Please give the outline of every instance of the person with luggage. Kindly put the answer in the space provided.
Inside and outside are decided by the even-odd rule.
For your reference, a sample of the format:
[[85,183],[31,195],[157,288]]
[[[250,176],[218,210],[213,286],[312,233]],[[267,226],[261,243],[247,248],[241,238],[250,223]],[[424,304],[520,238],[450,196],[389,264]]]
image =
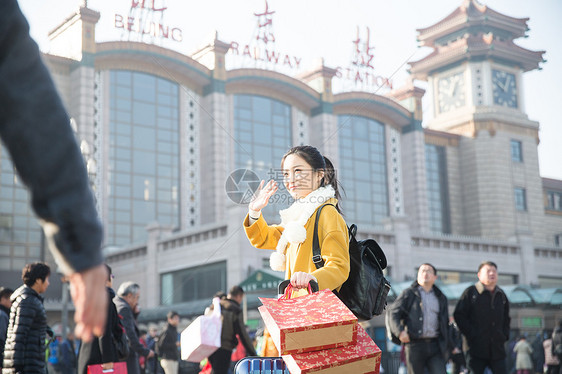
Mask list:
[[90,341],[85,341],[80,344],[77,365],[77,374],[88,374],[88,366],[101,364],[104,370],[109,370],[113,368],[115,362],[119,362],[119,357],[117,348],[113,338],[119,334],[123,334],[122,328],[119,322],[119,316],[113,300],[115,293],[112,287],[114,276],[112,272],[112,268],[105,263],[104,266],[108,275],[105,282],[107,303],[106,306],[106,324],[103,332],[101,336],[96,336]]
[[[307,288],[311,280],[317,281],[320,289],[340,290],[341,285],[348,279],[350,269],[348,228],[342,216],[338,203],[339,193],[335,170],[330,160],[322,155],[315,147],[305,145],[291,148],[281,160],[281,169],[284,180],[283,184],[294,200],[293,204],[287,209],[280,211],[281,223],[277,225],[268,225],[261,212],[269,203],[270,199],[278,190],[278,183],[272,179],[266,183],[262,180],[249,205],[249,211],[243,223],[246,234],[251,244],[257,248],[275,250],[270,259],[271,268],[278,271],[285,271],[285,278],[290,280],[292,286],[296,289]],[[313,240],[317,209],[326,203],[334,206],[326,206],[319,218],[318,233],[319,243],[322,250],[322,257],[314,260],[324,262],[324,266],[317,269],[313,260]]]
[[257,355],[252,342],[246,330],[243,317],[241,305],[244,298],[244,290],[239,286],[233,286],[230,290],[226,298],[220,300],[222,322],[221,339],[221,347],[208,358],[212,368],[211,374],[227,374],[230,368],[232,353],[238,344],[237,334],[246,350],[246,355],[255,356]]

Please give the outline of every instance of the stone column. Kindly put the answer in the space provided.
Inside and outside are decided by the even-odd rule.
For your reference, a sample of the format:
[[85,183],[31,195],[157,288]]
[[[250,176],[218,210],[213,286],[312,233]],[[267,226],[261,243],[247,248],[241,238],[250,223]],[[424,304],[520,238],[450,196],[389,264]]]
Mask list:
[[158,271],[158,242],[162,233],[162,228],[157,222],[153,222],[147,225],[146,229],[148,233],[148,238],[146,243],[147,249],[145,260],[146,268],[144,289],[141,289],[141,293],[146,300],[146,307],[149,308],[157,307],[160,303],[160,279]]
[[339,157],[338,144],[338,138],[337,134],[338,130],[337,118],[333,113],[333,103],[332,80],[336,74],[336,70],[325,66],[322,58],[318,63],[318,66],[310,71],[302,74],[298,78],[305,82],[314,89],[320,93],[321,99],[320,105],[312,110],[309,128],[309,138],[310,144],[316,147],[333,162],[337,171]]
[[201,224],[218,222],[226,219],[226,196],[224,188],[225,182],[230,169],[231,139],[225,131],[232,128],[231,118],[225,92],[226,71],[225,62],[225,57],[230,45],[217,39],[216,32],[213,39],[205,46],[193,54],[193,58],[212,70],[211,83],[204,88],[201,103],[204,109],[200,113],[200,159],[205,161],[200,171],[201,183],[201,198],[204,208],[201,213]]
[[394,281],[399,282],[406,280],[406,277],[414,276],[412,272],[416,264],[412,264],[412,257],[411,238],[410,227],[407,218],[404,216],[396,216],[388,219],[384,228],[391,229],[395,235],[395,250],[393,254],[393,258],[388,258],[388,261],[391,266],[391,275]]
[[521,231],[517,233],[517,240],[520,246],[520,264],[521,266],[519,283],[529,285],[538,285],[538,275],[536,270],[534,249],[532,232],[528,231],[525,232]]

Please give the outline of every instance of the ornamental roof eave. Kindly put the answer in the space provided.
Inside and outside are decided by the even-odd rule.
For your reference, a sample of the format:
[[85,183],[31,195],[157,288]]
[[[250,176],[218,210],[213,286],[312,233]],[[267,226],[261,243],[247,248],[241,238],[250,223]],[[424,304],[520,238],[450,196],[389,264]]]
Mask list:
[[480,4],[475,0],[465,0],[461,6],[456,9],[450,14],[435,24],[424,28],[417,29],[418,35],[418,41],[424,46],[433,46],[436,40],[448,34],[460,30],[469,26],[482,25],[492,28],[497,28],[506,31],[514,38],[523,37],[528,29],[527,22],[530,18],[517,18],[508,16],[500,13],[484,5]]
[[520,47],[510,41],[488,40],[486,36],[482,35],[460,40],[447,46],[437,49],[427,56],[417,61],[410,62],[410,72],[414,79],[419,79],[426,80],[429,73],[445,66],[467,60],[486,58],[511,62],[513,65],[518,66],[525,72],[539,68],[539,63],[544,62],[543,55],[546,51],[533,51]]
[[412,113],[398,102],[392,98],[384,96],[363,92],[345,92],[336,94],[334,96],[333,110],[335,115],[344,114],[355,114],[375,119],[399,129],[410,125],[412,120]]
[[206,67],[197,61],[188,56],[182,54],[159,46],[139,42],[127,41],[114,41],[108,42],[96,43],[95,62],[95,68],[99,70],[114,69],[122,69],[143,71],[149,73],[156,73],[160,76],[190,86],[197,91],[201,91],[204,86],[208,85],[211,81],[211,71]]
[[275,71],[262,69],[248,68],[228,70],[226,74],[225,91],[228,94],[252,94],[270,97],[295,106],[306,113],[321,104],[321,95],[311,87],[305,83],[297,79]]

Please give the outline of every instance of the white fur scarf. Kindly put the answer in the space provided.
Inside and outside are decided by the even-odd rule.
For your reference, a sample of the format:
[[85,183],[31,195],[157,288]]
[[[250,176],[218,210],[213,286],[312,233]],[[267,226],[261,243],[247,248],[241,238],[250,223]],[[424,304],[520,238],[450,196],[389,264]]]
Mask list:
[[327,185],[312,192],[305,197],[294,202],[289,208],[280,211],[281,221],[280,225],[284,230],[278,242],[275,252],[271,254],[270,261],[270,266],[274,271],[286,271],[286,258],[285,253],[288,243],[292,243],[296,244],[304,242],[306,238],[306,229],[304,227],[311,216],[319,206],[325,203],[331,198],[335,198],[335,191],[331,185]]

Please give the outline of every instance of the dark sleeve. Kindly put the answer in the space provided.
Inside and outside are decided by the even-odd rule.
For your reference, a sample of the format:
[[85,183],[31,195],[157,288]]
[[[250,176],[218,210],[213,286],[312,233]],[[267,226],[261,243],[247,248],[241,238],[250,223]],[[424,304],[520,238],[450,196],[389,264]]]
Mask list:
[[161,337],[162,341],[159,348],[161,352],[159,353],[161,354],[164,352],[169,353],[169,352],[177,350],[176,341],[177,343],[177,333],[171,333],[170,329],[166,328]]
[[131,349],[137,353],[142,356],[146,356],[149,354],[150,350],[142,345],[139,340],[139,338],[135,329],[135,325],[134,318],[132,312],[130,308],[122,308],[120,312],[122,317],[123,317],[122,322],[129,339]]
[[90,268],[104,263],[101,251],[102,229],[97,214],[84,163],[69,122],[69,118],[48,71],[41,59],[38,47],[29,35],[29,27],[15,0],[1,0],[0,5],[0,104],[0,135],[23,182],[30,189],[33,209],[41,219],[49,245],[58,264],[65,274]]
[[389,320],[389,326],[392,334],[398,337],[405,328],[406,323],[406,319],[410,313],[407,309],[407,305],[410,304],[409,301],[410,297],[412,297],[408,291],[409,289],[402,291],[402,292],[394,302],[390,305],[388,314]]
[[509,300],[508,300],[506,295],[504,294],[505,301],[504,308],[504,312],[503,321],[504,323],[502,327],[503,329],[503,333],[507,342],[508,338],[509,340],[510,332],[510,324],[509,305]]
[[3,348],[6,341],[8,324],[9,324],[9,318],[5,312],[1,311],[0,312],[0,351],[3,351]]
[[470,299],[469,295],[470,287],[464,291],[455,308],[454,314],[454,318],[457,325],[461,333],[465,335],[468,339],[471,335],[470,316]]
[[235,324],[235,331],[239,336],[244,347],[245,347],[247,356],[257,356],[255,349],[244,324],[241,312],[237,317]]
[[[118,326],[118,316],[116,308],[111,297],[108,293],[107,324],[106,322],[105,329],[103,335],[98,338],[99,348],[102,360],[102,363],[115,362],[118,358],[116,352],[116,348],[113,339],[113,333],[117,333],[116,329],[120,329],[120,326]],[[124,331],[121,333],[125,333]]]
[[13,353],[14,368],[23,368],[25,363],[26,347],[26,341],[29,334],[29,330],[38,311],[33,298],[28,297],[21,300],[18,306],[15,310],[15,316],[14,321],[15,321],[13,333],[15,335]]

